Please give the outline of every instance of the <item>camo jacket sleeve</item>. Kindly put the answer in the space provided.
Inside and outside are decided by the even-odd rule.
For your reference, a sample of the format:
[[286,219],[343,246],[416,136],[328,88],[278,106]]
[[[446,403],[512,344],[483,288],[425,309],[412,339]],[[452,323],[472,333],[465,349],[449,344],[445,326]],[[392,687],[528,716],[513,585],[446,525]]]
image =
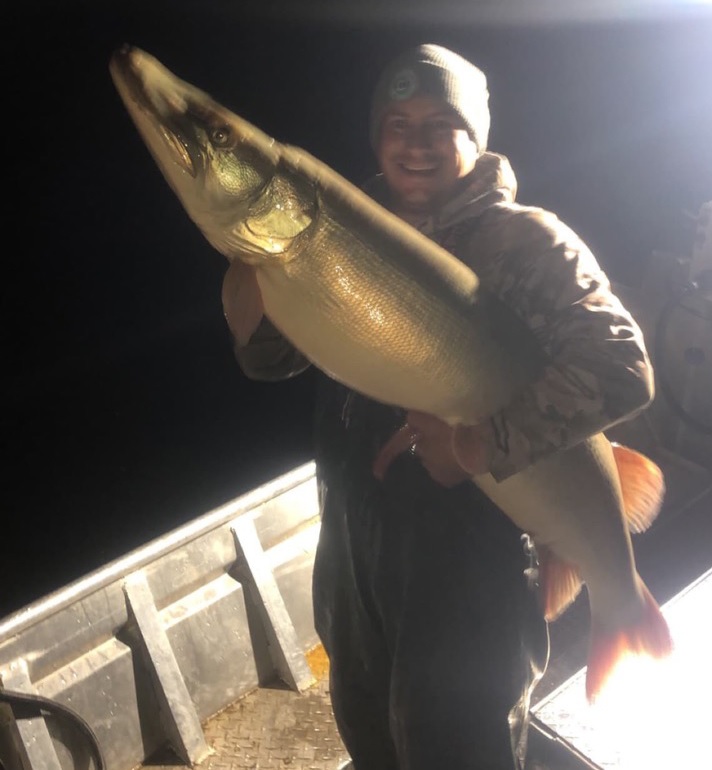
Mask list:
[[612,291],[608,279],[586,244],[554,215],[546,211],[503,203],[484,213],[470,243],[471,263],[486,288],[493,292],[522,318],[532,331],[548,357],[542,376],[500,411],[492,416],[495,444],[491,473],[499,481],[529,466],[539,458],[568,447],[639,413],[654,397],[654,375],[640,328]]
[[284,380],[303,372],[311,363],[287,340],[281,334],[267,318],[264,316],[258,327],[248,341],[247,345],[239,346],[235,341],[234,346],[234,353],[240,367],[244,374],[251,379],[270,382]]

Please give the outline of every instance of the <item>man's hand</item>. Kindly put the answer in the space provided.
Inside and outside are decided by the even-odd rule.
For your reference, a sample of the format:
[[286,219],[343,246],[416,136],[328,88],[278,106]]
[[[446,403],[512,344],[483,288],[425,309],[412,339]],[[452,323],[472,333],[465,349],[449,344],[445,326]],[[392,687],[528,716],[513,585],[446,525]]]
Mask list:
[[446,487],[451,487],[473,476],[488,472],[493,453],[494,439],[490,421],[487,420],[477,425],[452,427],[434,416],[420,412],[408,411],[406,418],[406,423],[412,434],[411,450],[421,461],[426,470],[435,481]]

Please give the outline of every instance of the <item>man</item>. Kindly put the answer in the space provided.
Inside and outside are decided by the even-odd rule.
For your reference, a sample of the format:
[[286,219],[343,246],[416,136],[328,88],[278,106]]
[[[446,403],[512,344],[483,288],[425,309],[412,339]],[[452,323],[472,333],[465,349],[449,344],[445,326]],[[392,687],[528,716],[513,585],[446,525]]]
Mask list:
[[[446,248],[475,270],[484,286],[505,302],[529,325],[551,360],[541,377],[500,412],[458,435],[431,415],[400,412],[359,395],[323,376],[316,406],[315,449],[323,523],[313,577],[315,622],[330,660],[331,696],[337,723],[356,770],[518,770],[524,766],[529,699],[547,661],[548,632],[525,573],[530,557],[515,526],[467,480],[470,474],[488,471],[501,480],[545,456],[598,432],[644,408],[652,397],[652,374],[639,328],[610,291],[609,283],[585,244],[551,213],[514,204],[516,181],[506,158],[487,151],[489,120],[487,83],[482,72],[457,54],[432,44],[406,51],[384,70],[373,95],[370,136],[382,172],[365,187],[375,199]],[[244,371],[253,378],[269,380],[295,375],[309,364],[265,319],[249,343],[235,352]],[[405,418],[413,431],[413,451],[396,457],[379,481],[373,474],[374,460]],[[229,299],[238,272],[229,270],[225,280],[226,316],[233,314]]]

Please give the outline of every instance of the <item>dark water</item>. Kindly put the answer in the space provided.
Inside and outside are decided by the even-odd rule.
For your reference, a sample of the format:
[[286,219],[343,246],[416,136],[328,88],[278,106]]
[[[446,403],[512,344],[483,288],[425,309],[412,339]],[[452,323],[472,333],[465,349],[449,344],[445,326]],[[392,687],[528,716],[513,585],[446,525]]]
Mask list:
[[114,91],[107,69],[110,53],[124,41],[139,45],[279,139],[307,148],[358,184],[375,169],[367,142],[367,96],[381,66],[398,48],[428,39],[446,44],[471,57],[489,73],[494,118],[490,147],[510,156],[520,179],[520,200],[553,208],[588,240],[613,278],[635,282],[652,249],[686,245],[685,211],[712,197],[712,96],[707,75],[712,69],[712,22],[660,20],[646,24],[500,26],[443,18],[437,25],[410,18],[378,23],[271,13],[268,7],[214,3],[31,3],[6,13],[5,52],[4,191],[7,195],[2,287],[3,385],[2,537],[0,541],[0,617],[311,457],[311,377],[269,386],[247,382],[235,365],[218,303],[224,263],[188,220],[149,157]]

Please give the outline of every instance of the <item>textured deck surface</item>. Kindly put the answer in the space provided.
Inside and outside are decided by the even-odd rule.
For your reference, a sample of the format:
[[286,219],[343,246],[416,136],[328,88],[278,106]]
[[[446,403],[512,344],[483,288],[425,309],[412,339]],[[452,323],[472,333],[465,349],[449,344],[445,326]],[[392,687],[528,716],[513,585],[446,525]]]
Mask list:
[[[206,722],[203,726],[206,741],[213,753],[198,766],[203,770],[336,770],[350,760],[338,734],[330,702],[328,679],[328,665],[322,649],[318,648],[307,656],[317,681],[312,687],[299,694],[278,683],[252,691]],[[170,756],[157,756],[143,764],[144,768],[161,767],[168,770],[186,767]]]
[[205,730],[207,743],[216,751],[202,765],[213,770],[239,770],[250,768],[270,769],[287,768],[312,769],[337,768],[348,756],[338,735],[329,700],[327,677],[302,694],[287,690],[262,688],[251,693],[231,706],[209,722]]

